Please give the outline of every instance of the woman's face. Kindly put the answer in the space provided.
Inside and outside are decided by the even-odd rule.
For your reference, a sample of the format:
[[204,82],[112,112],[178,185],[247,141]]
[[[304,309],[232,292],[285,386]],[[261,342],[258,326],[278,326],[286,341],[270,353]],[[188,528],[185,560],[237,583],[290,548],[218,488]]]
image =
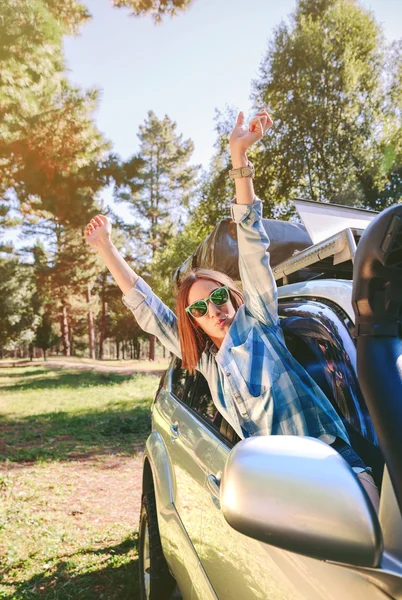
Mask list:
[[[230,299],[222,306],[215,306],[211,301],[207,301],[208,307],[208,312],[200,318],[196,318],[189,316],[194,322],[198,326],[204,331],[219,349],[236,313],[236,310]],[[206,299],[211,293],[222,285],[207,279],[198,279],[190,288],[188,296],[188,305],[192,304],[197,301]]]

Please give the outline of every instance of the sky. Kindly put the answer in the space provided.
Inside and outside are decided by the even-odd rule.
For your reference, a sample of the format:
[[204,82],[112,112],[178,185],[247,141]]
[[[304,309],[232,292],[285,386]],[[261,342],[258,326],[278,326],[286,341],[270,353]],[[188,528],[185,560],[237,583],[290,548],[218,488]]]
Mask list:
[[[201,165],[206,169],[213,154],[216,137],[214,126],[215,109],[223,110],[227,104],[250,115],[251,81],[258,76],[260,63],[265,54],[274,29],[295,10],[296,0],[194,0],[187,11],[156,25],[149,16],[138,18],[130,16],[128,10],[112,8],[110,0],[83,0],[93,17],[91,22],[82,27],[78,36],[66,38],[64,45],[68,77],[73,82],[83,88],[95,87],[100,90],[100,101],[94,116],[99,128],[124,160],[138,151],[137,129],[144,121],[149,110],[153,110],[160,119],[166,114],[177,123],[177,131],[193,141],[195,145],[192,162]],[[402,0],[361,0],[361,4],[373,12],[377,22],[382,24],[386,38],[390,41],[402,37]],[[120,206],[116,211],[124,218],[128,217],[127,210]],[[110,190],[102,194],[106,202],[112,204]]]

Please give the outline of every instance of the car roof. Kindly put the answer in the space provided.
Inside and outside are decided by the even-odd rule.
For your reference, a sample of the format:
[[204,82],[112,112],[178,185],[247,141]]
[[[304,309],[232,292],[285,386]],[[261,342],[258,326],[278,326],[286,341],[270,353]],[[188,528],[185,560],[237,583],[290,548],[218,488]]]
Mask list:
[[325,279],[320,279],[294,283],[282,286],[278,288],[278,295],[280,299],[293,298],[307,298],[327,301],[338,305],[346,314],[353,323],[354,321],[354,313],[351,300],[352,298],[352,281],[336,279],[337,280]]

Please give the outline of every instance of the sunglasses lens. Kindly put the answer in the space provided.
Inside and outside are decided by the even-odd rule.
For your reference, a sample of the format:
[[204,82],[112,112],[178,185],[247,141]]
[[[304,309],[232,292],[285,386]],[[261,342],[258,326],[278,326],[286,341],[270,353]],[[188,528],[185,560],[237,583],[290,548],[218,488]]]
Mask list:
[[222,287],[223,288],[216,289],[210,296],[211,300],[215,305],[220,306],[224,304],[228,301],[229,297],[228,291],[226,288]]
[[190,312],[193,317],[198,318],[202,317],[203,316],[207,313],[207,304],[203,301],[199,301],[201,302],[197,302],[190,306]]

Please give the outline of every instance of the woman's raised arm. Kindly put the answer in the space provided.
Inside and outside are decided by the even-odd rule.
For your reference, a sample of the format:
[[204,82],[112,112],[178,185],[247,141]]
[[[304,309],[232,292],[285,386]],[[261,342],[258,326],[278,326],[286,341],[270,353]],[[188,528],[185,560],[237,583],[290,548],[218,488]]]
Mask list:
[[89,222],[84,233],[88,244],[96,250],[102,259],[123,293],[126,294],[137,282],[138,276],[123,258],[115,247],[111,239],[111,233],[112,227],[108,218],[102,215],[98,215]]
[[90,221],[85,230],[85,236],[87,241],[98,253],[103,260],[124,295],[123,302],[133,313],[140,327],[146,332],[156,336],[163,345],[171,352],[181,358],[181,354],[176,315],[157,297],[145,281],[137,275],[120,254],[113,244],[111,238],[111,225],[107,217],[99,215]]
[[[262,110],[252,119],[247,129],[244,129],[244,116],[243,111],[239,113],[236,124],[229,139],[229,144],[233,168],[235,170],[248,166],[247,151],[250,146],[261,140],[265,132],[272,126],[273,122],[271,118],[265,110]],[[244,205],[253,204],[255,196],[252,177],[243,177],[239,176],[234,178],[236,190],[236,203]]]
[[251,121],[247,129],[244,129],[244,114],[240,112],[229,141],[233,167],[231,175],[235,182],[236,190],[236,202],[231,206],[232,217],[237,224],[237,230],[239,253],[239,268],[245,300],[245,306],[252,315],[259,320],[268,324],[277,324],[278,320],[277,307],[277,289],[270,265],[270,256],[268,251],[270,240],[261,222],[262,212],[261,201],[257,200],[255,196],[252,178],[249,171],[240,170],[249,165],[246,153],[248,148],[262,138],[266,130],[272,126],[272,121],[266,111],[260,111]]

